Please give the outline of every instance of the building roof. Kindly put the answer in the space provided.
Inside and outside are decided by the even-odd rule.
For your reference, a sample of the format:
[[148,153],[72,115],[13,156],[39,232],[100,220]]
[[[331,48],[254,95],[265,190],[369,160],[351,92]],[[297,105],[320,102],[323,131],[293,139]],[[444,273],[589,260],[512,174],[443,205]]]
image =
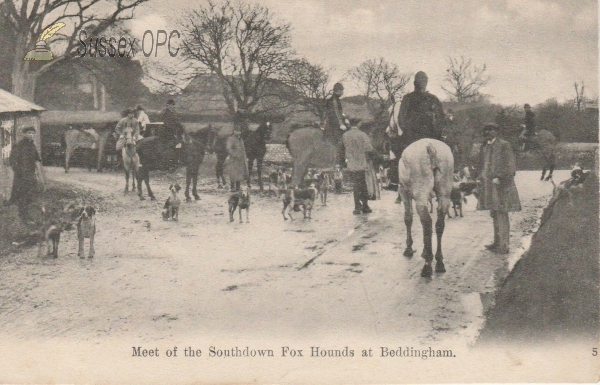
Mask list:
[[27,101],[4,90],[0,89],[0,113],[15,112],[25,112],[40,111],[44,111],[45,109],[33,103]]

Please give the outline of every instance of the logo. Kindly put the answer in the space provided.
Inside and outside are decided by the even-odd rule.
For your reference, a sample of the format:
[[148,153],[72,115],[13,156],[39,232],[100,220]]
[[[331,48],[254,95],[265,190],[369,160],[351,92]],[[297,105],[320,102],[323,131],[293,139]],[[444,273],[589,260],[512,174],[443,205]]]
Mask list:
[[66,26],[66,23],[59,22],[50,26],[43,31],[35,46],[35,49],[28,52],[23,59],[25,61],[50,61],[54,59],[54,55],[48,48],[47,40],[51,38],[57,31]]
[[[116,37],[112,36],[89,37],[86,30],[79,31],[79,46],[77,50],[78,57],[83,57],[87,56],[92,57],[134,57],[138,51],[138,42],[136,38],[131,38],[127,36],[121,36],[117,39]],[[154,51],[154,57],[158,56],[159,47],[164,46],[168,46],[168,52],[171,57],[176,57],[180,48],[173,49],[172,45],[172,41],[175,37],[180,39],[180,33],[176,30],[172,30],[168,35],[166,30],[156,30],[156,41],[153,31],[146,29],[141,42],[141,50],[145,57],[150,57]],[[146,50],[149,43],[149,51]]]

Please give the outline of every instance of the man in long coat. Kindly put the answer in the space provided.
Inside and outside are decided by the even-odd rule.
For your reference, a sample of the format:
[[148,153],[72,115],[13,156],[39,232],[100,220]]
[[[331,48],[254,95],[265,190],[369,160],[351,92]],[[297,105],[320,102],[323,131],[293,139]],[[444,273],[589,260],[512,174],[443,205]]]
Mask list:
[[354,200],[355,207],[353,214],[357,215],[363,213],[371,213],[372,211],[368,204],[369,196],[366,178],[366,173],[369,166],[367,156],[375,153],[374,149],[367,134],[361,131],[358,127],[359,121],[353,119],[351,122],[351,129],[343,135],[343,141],[346,151],[348,164],[347,169],[353,184]]
[[231,190],[232,192],[239,191],[241,182],[247,180],[249,175],[246,154],[244,144],[241,138],[241,130],[240,125],[236,124],[233,132],[227,140],[226,145],[228,157],[225,163],[225,172],[229,175]]
[[27,222],[27,217],[28,207],[33,201],[37,193],[36,162],[41,162],[41,158],[34,143],[35,130],[32,126],[24,129],[25,137],[15,145],[11,152],[10,158],[10,162],[14,175],[11,197],[9,203],[18,205],[18,212],[20,217],[23,222]]
[[181,158],[181,145],[183,141],[183,126],[179,122],[174,112],[175,108],[175,101],[172,99],[168,99],[166,107],[161,114],[161,118],[163,125],[159,130],[158,135],[163,147],[163,154],[166,154],[167,159],[166,160],[172,169],[176,165],[177,160]]
[[481,190],[478,203],[478,210],[490,210],[490,214],[493,219],[494,235],[494,240],[492,244],[486,245],[487,249],[497,253],[505,254],[509,252],[509,212],[521,211],[521,206],[517,189],[514,180],[516,172],[516,162],[513,150],[508,142],[498,138],[499,128],[497,124],[489,123],[484,126],[484,135],[486,140],[482,150],[481,169]]
[[336,164],[345,165],[345,152],[342,139],[342,136],[347,129],[345,122],[345,115],[344,115],[340,98],[343,96],[344,88],[341,83],[335,83],[333,90],[333,94],[326,102],[326,119],[324,129],[324,138],[336,146]]

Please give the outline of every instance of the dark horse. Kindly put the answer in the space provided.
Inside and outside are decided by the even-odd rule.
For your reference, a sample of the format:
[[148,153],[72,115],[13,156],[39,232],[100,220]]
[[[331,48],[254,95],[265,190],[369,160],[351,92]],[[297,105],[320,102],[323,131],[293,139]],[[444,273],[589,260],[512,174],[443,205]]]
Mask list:
[[[140,166],[137,173],[138,187],[138,195],[143,201],[142,186],[142,181],[145,182],[149,196],[153,201],[155,198],[149,184],[149,177],[150,171],[157,170],[165,170],[168,166],[168,162],[164,162],[164,159],[170,159],[174,157],[169,151],[176,151],[172,148],[166,150],[166,151],[159,137],[156,136],[146,137],[137,142],[137,150],[140,160]],[[184,133],[183,136],[182,154],[181,158],[186,168],[186,188],[185,195],[187,201],[191,201],[189,193],[190,183],[193,183],[192,193],[196,201],[200,199],[197,193],[197,184],[199,168],[204,159],[205,151],[207,144],[211,142],[213,132],[209,129],[203,129],[193,133]]]
[[262,175],[262,168],[263,160],[267,150],[266,147],[266,142],[271,139],[272,133],[271,123],[267,122],[260,125],[254,130],[244,126],[241,134],[245,149],[248,162],[248,168],[249,174],[247,183],[249,188],[253,166],[255,159],[257,164],[257,171],[258,183],[260,190],[263,190]]

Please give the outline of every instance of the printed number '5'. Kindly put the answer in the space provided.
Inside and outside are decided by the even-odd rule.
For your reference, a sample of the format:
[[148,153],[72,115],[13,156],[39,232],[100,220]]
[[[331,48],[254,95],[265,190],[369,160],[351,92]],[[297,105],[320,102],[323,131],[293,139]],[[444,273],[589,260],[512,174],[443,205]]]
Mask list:
[[592,350],[592,354],[593,356],[597,356],[598,355],[598,351],[597,348],[593,348]]

